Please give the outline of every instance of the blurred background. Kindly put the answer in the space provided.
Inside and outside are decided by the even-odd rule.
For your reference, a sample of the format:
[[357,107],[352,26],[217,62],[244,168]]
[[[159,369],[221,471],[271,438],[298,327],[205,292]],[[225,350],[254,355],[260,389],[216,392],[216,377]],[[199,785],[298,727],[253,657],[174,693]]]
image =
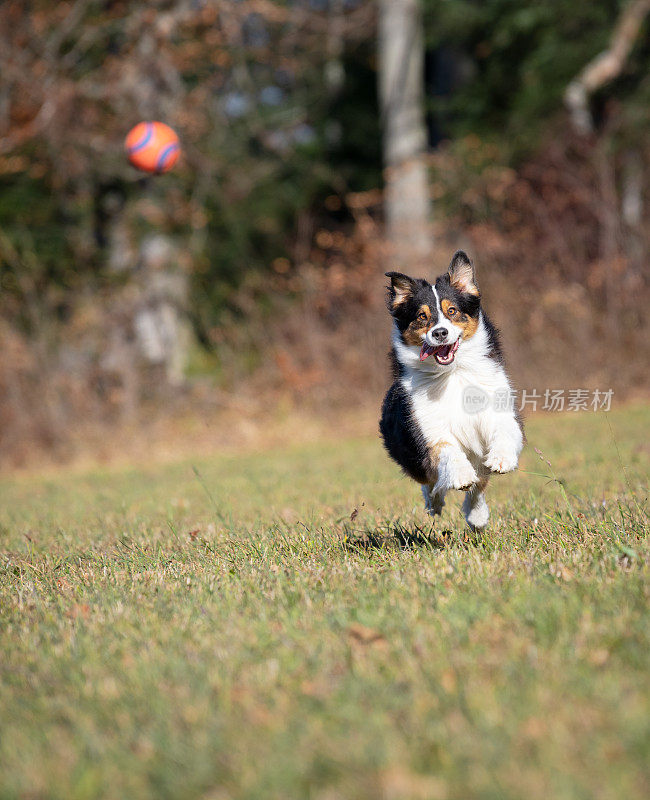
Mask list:
[[[353,429],[373,431],[388,377],[389,320],[384,304],[384,270],[395,269],[433,277],[445,269],[454,250],[462,246],[474,259],[486,306],[503,331],[510,372],[520,388],[614,388],[616,403],[648,394],[648,176],[650,168],[650,0],[169,0],[165,2],[3,0],[0,17],[0,465],[72,459],[85,451],[101,457],[158,442],[181,447],[260,441],[274,429],[300,438],[312,422],[333,426],[359,412]],[[122,148],[125,135],[137,121],[161,119],[179,132],[184,154],[176,169],[164,176],[144,176],[128,164]]]

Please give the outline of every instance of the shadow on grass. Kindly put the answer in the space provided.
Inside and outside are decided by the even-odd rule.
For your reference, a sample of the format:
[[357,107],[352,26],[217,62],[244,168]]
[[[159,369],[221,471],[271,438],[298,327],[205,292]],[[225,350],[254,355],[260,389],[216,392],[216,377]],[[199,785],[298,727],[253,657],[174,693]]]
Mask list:
[[461,533],[447,529],[443,530],[435,530],[433,525],[424,527],[414,524],[407,526],[397,522],[376,528],[368,526],[360,530],[354,530],[345,525],[342,532],[342,548],[352,552],[368,552],[373,550],[392,549],[411,549],[421,547],[432,549],[442,550],[451,545],[467,547],[475,542],[474,536],[468,529]]

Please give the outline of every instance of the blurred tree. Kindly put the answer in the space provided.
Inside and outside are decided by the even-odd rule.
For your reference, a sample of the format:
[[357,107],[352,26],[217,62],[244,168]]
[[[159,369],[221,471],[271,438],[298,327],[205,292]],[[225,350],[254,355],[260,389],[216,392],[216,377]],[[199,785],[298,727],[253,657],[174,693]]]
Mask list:
[[[0,8],[0,220],[13,251],[0,251],[0,270],[5,306],[25,329],[53,313],[67,313],[88,291],[95,294],[126,282],[139,265],[140,239],[150,232],[176,239],[191,285],[191,312],[197,333],[208,344],[224,309],[242,313],[232,289],[263,271],[279,256],[292,255],[299,219],[328,195],[376,184],[376,178],[358,180],[349,122],[360,109],[371,107],[373,90],[361,85],[351,103],[345,72],[355,73],[355,61],[369,65],[373,4],[355,0],[233,3],[228,0],[156,0],[147,4],[90,0],[52,4],[47,0],[6,0]],[[141,177],[127,164],[122,151],[123,136],[135,122],[150,118],[163,119],[180,132],[185,163],[165,178]],[[372,134],[364,141],[366,170],[372,163]]]
[[382,120],[384,133],[385,195],[384,203],[388,238],[392,246],[392,257],[397,258],[406,271],[413,270],[427,262],[431,253],[430,205],[426,163],[424,158],[427,145],[424,121],[424,57],[421,9],[419,0],[381,0],[379,24],[379,76]]

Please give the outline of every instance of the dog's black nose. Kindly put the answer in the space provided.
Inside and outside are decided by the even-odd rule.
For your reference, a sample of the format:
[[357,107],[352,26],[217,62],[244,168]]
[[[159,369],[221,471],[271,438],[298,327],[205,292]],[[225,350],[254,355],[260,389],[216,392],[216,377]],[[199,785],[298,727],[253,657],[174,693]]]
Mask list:
[[447,330],[444,328],[438,328],[431,331],[431,335],[436,341],[441,342],[447,337]]

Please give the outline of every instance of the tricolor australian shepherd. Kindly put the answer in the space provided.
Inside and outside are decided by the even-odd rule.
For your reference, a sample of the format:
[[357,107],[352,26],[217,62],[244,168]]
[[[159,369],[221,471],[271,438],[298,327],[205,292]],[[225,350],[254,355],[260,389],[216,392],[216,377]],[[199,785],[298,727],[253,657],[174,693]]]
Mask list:
[[427,511],[433,515],[441,513],[446,492],[451,488],[466,491],[463,511],[470,527],[478,530],[487,524],[489,512],[484,493],[490,474],[516,470],[524,439],[522,425],[512,401],[512,390],[505,370],[497,331],[482,309],[472,263],[464,252],[459,251],[453,256],[448,272],[432,283],[396,272],[385,273],[391,282],[388,291],[387,303],[394,322],[392,340],[393,383],[384,399],[380,429],[388,453],[408,475],[421,484]]

